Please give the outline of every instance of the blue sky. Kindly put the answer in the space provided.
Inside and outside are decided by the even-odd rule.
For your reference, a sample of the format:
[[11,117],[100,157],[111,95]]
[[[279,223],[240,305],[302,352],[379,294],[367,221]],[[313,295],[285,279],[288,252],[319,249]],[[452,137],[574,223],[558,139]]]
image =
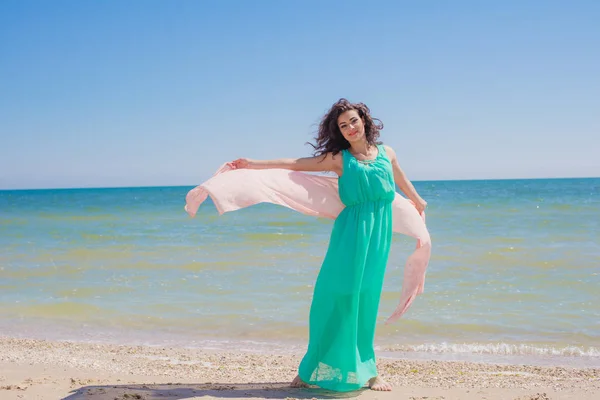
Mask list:
[[311,148],[304,143],[312,138],[320,117],[339,97],[365,102],[384,123],[382,141],[394,147],[407,174],[414,180],[600,176],[600,1],[372,1],[367,7],[365,1],[155,1],[47,1],[7,0],[0,2],[0,189],[167,185],[194,185],[209,177],[220,164],[237,157],[266,158],[309,156]]

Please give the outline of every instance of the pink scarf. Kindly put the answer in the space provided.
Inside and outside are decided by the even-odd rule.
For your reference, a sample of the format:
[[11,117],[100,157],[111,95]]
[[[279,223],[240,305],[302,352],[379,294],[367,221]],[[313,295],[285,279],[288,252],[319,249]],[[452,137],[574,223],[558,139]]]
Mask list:
[[[220,215],[225,213],[265,202],[283,206],[307,215],[335,219],[344,207],[338,193],[338,179],[333,177],[319,176],[306,173],[279,169],[253,170],[249,169],[233,169],[224,163],[210,179],[187,193],[185,210],[193,218],[199,207],[206,199],[210,195]],[[417,295],[423,292],[426,272],[431,252],[431,240],[425,222],[425,215],[419,215],[413,203],[398,194],[393,202],[393,231],[417,239],[416,250],[409,256],[405,266],[404,275],[399,304],[386,323],[395,321],[405,313]]]

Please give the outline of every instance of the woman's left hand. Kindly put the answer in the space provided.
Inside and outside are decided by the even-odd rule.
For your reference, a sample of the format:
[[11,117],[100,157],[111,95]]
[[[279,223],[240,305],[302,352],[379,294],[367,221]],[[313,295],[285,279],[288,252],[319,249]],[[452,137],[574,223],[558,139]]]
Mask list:
[[421,214],[422,214],[427,206],[427,202],[425,200],[421,199],[420,199],[415,202],[415,206],[420,215]]

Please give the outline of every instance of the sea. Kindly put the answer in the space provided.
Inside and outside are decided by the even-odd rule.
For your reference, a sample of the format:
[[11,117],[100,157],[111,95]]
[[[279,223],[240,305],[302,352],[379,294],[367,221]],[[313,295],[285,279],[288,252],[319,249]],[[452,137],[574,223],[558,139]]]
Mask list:
[[[153,187],[0,191],[0,335],[43,339],[264,352],[294,352],[301,355],[307,345],[309,312],[313,286],[327,248],[333,221],[303,215],[280,206],[261,204],[219,216],[209,198],[192,219],[183,210],[185,195],[192,187],[176,187]],[[579,179],[501,180],[414,182],[416,189],[428,201],[427,224],[434,243],[424,291],[400,320],[391,324],[384,323],[398,303],[405,260],[415,247],[414,239],[395,234],[385,279],[375,342],[379,357],[592,367],[600,367],[600,178]]]

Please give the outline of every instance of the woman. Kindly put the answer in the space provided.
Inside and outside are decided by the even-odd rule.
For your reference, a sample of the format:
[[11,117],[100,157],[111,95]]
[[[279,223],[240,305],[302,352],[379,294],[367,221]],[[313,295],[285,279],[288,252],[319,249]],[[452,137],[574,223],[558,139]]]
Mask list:
[[333,105],[320,123],[314,157],[260,161],[244,158],[228,163],[232,169],[284,169],[298,171],[334,171],[339,177],[339,196],[345,207],[335,220],[328,248],[315,287],[310,313],[308,349],[299,367],[298,375],[292,382],[292,387],[304,387],[310,384],[337,391],[349,391],[358,389],[367,384],[372,390],[389,391],[392,387],[378,375],[374,350],[374,334],[383,280],[392,238],[392,203],[395,197],[395,183],[422,214],[427,204],[419,195],[400,167],[393,149],[377,142],[382,125],[375,123],[367,106],[361,103],[354,104],[342,98]]

